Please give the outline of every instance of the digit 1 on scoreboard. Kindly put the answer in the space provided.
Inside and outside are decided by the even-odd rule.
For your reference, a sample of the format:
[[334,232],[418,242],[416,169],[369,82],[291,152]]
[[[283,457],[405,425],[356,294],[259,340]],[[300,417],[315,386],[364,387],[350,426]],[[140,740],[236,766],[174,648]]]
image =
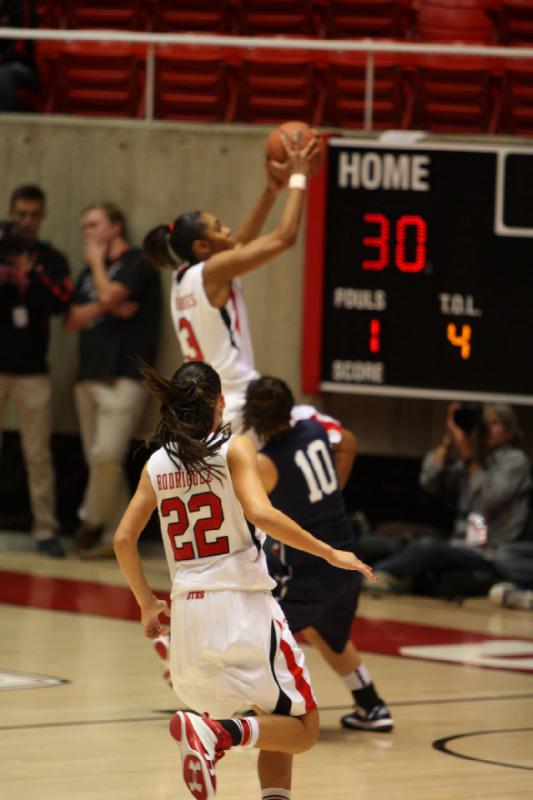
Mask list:
[[381,327],[379,319],[371,319],[370,324],[370,329],[369,348],[371,353],[375,353],[379,352],[380,348],[380,335]]
[[460,348],[461,358],[465,360],[470,359],[471,349],[471,338],[472,330],[470,325],[464,323],[461,327],[461,333],[458,335],[456,324],[450,323],[447,327],[447,339],[452,345]]

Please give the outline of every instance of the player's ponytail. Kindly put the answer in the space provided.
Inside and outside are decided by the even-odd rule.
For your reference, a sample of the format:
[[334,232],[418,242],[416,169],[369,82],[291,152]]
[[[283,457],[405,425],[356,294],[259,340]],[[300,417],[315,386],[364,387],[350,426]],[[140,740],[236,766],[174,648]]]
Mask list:
[[152,440],[164,448],[172,462],[180,469],[184,469],[192,480],[192,473],[206,471],[216,475],[220,473],[220,467],[206,464],[219,450],[231,434],[230,427],[220,425],[213,431],[216,404],[221,392],[221,383],[218,373],[209,365],[203,362],[189,362],[181,366],[170,380],[165,379],[152,368],[144,364],[139,369],[150,392],[159,399],[161,417]]
[[150,231],[145,237],[143,243],[143,251],[145,256],[155,268],[159,269],[167,267],[175,268],[177,264],[170,251],[168,246],[170,233],[168,225],[158,225]]
[[143,248],[146,258],[157,268],[170,267],[175,268],[180,261],[192,264],[197,261],[193,247],[194,242],[202,238],[205,230],[205,223],[200,210],[183,214],[170,224],[160,225],[151,230],[146,236],[143,243]]

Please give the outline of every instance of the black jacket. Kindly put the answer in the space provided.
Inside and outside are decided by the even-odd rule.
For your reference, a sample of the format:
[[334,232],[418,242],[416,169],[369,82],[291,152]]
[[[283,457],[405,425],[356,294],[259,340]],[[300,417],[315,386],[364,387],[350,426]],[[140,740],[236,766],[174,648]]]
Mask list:
[[34,266],[28,274],[28,284],[22,292],[13,280],[13,269],[6,265],[0,264],[0,373],[22,375],[43,374],[48,371],[46,360],[49,335],[49,316],[66,311],[71,298],[72,288],[68,263],[64,255],[46,242],[37,242],[37,258]]

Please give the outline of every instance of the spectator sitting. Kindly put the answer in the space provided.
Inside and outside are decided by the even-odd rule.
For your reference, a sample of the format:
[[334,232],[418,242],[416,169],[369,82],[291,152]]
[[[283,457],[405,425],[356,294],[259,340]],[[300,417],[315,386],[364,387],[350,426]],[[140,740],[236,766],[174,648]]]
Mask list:
[[135,435],[145,404],[146,394],[135,362],[140,359],[149,364],[154,361],[158,336],[161,300],[160,274],[143,258],[140,249],[131,247],[127,240],[124,214],[110,202],[91,205],[83,212],[81,222],[85,243],[85,257],[87,265],[80,275],[74,289],[73,302],[65,321],[66,331],[80,331],[79,354],[79,372],[75,393],[84,455],[89,469],[89,479],[79,516],[82,522],[76,534],[77,544],[84,558],[113,557],[112,537],[129,501],[130,493],[123,464],[131,439]]
[[[15,111],[19,109],[19,102],[18,91],[22,89],[34,92],[38,89],[38,77],[34,54],[35,46],[33,40],[13,40],[1,39],[0,44],[0,111]],[[0,0],[0,27],[19,28],[36,28],[38,23],[34,0]]]
[[[500,575],[497,558],[504,550],[504,546],[518,539],[522,533],[528,513],[529,493],[531,484],[529,463],[525,453],[517,446],[521,435],[513,409],[506,405],[486,405],[482,417],[471,426],[461,421],[466,409],[459,410],[458,404],[451,404],[448,411],[445,434],[440,444],[425,457],[420,478],[423,488],[438,497],[454,504],[456,514],[453,535],[450,541],[422,540],[412,543],[401,552],[377,562],[375,568],[381,590],[406,591],[414,586],[420,591],[421,583],[425,594],[431,586],[431,593],[446,595],[445,573],[458,570],[473,583],[477,572],[487,574],[490,586]],[[452,446],[457,457],[449,458]],[[485,594],[486,587],[478,593]]]
[[68,263],[63,255],[49,244],[38,240],[38,234],[45,215],[45,195],[38,186],[21,186],[12,193],[10,207],[12,222],[3,225],[2,252],[0,272],[0,416],[9,397],[14,405],[20,429],[22,450],[27,471],[31,507],[33,518],[33,535],[40,553],[54,557],[62,557],[64,553],[57,535],[59,526],[55,514],[54,475],[50,447],[51,421],[51,390],[46,359],[50,316],[65,311],[70,300],[71,286]]

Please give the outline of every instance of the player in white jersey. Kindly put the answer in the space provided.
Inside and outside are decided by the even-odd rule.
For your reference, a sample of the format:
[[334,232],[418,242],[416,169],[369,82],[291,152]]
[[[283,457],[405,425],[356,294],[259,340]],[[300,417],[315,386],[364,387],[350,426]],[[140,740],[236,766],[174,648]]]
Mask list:
[[[302,216],[307,176],[318,146],[318,139],[312,139],[304,150],[298,150],[296,144],[284,139],[288,157],[284,165],[269,162],[267,186],[254,207],[232,238],[230,228],[206,210],[182,214],[172,224],[159,225],[147,234],[144,243],[145,256],[158,268],[180,265],[174,272],[171,293],[171,311],[175,329],[185,361],[207,361],[219,372],[226,401],[225,421],[231,422],[234,433],[241,430],[240,414],[247,385],[259,375],[255,369],[246,308],[242,294],[239,276],[256,269],[294,244]],[[277,194],[289,177],[287,199],[277,224],[271,233],[259,235]]]
[[[182,775],[191,794],[198,800],[214,797],[216,791],[215,762],[233,745],[259,748],[258,770],[263,796],[290,800],[292,755],[311,748],[318,736],[318,712],[302,654],[290,632],[284,616],[271,594],[273,582],[268,573],[255,525],[290,546],[312,554],[340,568],[359,571],[372,578],[372,571],[352,554],[321,542],[271,505],[260,481],[254,444],[245,436],[231,437],[228,427],[221,426],[224,403],[219,375],[205,362],[184,363],[169,382],[146,366],[144,374],[148,387],[161,401],[161,417],[155,436],[161,447],[146,463],[137,490],[115,534],[115,549],[119,564],[138,602],[145,634],[152,639],[161,633],[160,615],[169,613],[165,602],[156,598],[145,579],[137,547],[138,538],[154,510],[158,510],[172,582],[171,599],[171,669],[173,686],[179,695],[195,712],[208,712],[219,719],[178,710],[169,726],[182,751]],[[231,717],[235,710],[254,708],[256,717]]]
[[182,352],[185,361],[208,361],[220,375],[226,399],[225,420],[231,423],[235,433],[240,431],[240,412],[244,403],[244,393],[249,382],[259,376],[254,365],[254,358],[249,329],[247,309],[239,277],[233,279],[227,301],[221,309],[210,304],[204,285],[206,261],[195,264],[183,266],[174,272],[171,290],[171,314]]

